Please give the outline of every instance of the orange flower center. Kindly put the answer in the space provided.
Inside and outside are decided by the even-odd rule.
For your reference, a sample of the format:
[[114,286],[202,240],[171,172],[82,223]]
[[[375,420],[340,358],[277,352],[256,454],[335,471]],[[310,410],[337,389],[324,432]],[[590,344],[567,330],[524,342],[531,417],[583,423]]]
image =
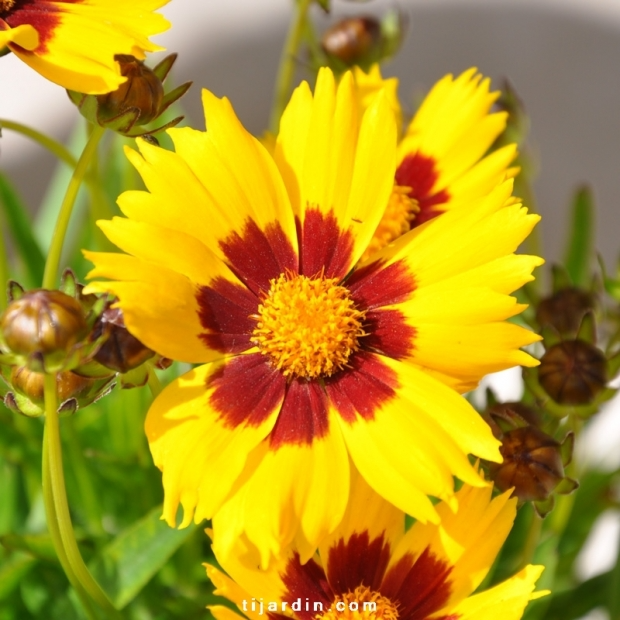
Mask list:
[[403,234],[409,231],[411,227],[411,223],[420,209],[416,200],[409,197],[410,187],[394,185],[394,187],[384,214],[361,260],[365,260],[375,253],[383,248]]
[[292,276],[284,274],[271,281],[269,291],[258,308],[258,314],[252,317],[258,321],[251,340],[285,376],[311,378],[331,375],[346,366],[351,354],[359,348],[358,339],[365,335],[362,326],[366,313],[356,308],[347,288],[339,285],[337,279],[311,278],[302,275]]
[[397,620],[399,617],[397,606],[390,600],[379,593],[371,590],[365,586],[358,586],[354,591],[338,597],[332,604],[329,610],[316,616],[316,620]]
[[15,4],[15,0],[0,0],[0,13],[4,13],[9,11],[14,5]]

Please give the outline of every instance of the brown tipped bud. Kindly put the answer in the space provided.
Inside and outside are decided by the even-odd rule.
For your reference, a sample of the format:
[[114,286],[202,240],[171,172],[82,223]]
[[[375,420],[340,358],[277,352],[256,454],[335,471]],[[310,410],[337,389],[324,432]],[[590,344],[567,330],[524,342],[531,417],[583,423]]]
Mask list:
[[44,356],[66,353],[87,335],[88,329],[85,315],[78,301],[59,291],[38,289],[25,293],[18,299],[11,302],[0,319],[0,328],[5,346],[13,353],[24,356],[35,354]]
[[159,115],[164,96],[164,89],[162,83],[155,73],[141,61],[130,55],[116,55],[115,58],[120,65],[121,75],[127,77],[126,81],[115,91],[97,97],[99,105],[99,114],[102,120],[117,118],[129,110],[134,109],[139,111],[137,123],[142,124],[148,123]]
[[121,373],[125,373],[141,365],[156,354],[144,344],[127,331],[121,309],[108,307],[103,312],[94,327],[95,334],[106,331],[110,334],[94,356],[94,360],[106,367]]
[[591,294],[580,289],[574,288],[563,288],[552,295],[542,300],[538,306],[536,313],[536,319],[541,327],[552,327],[560,334],[577,334],[583,317],[586,313],[594,308],[594,301]]
[[514,487],[513,496],[519,497],[519,501],[538,501],[546,499],[564,478],[564,471],[560,444],[554,439],[538,429],[533,427],[523,427],[506,432],[503,437],[500,451],[504,459],[502,464],[490,463],[489,472],[497,488],[502,492]]
[[[13,388],[19,393],[28,398],[34,403],[42,405],[44,402],[44,374],[32,371],[26,367],[13,367],[11,371],[10,382]],[[94,380],[79,376],[70,371],[56,373],[57,387],[57,395],[59,403],[78,396],[90,389],[94,382]]]
[[582,405],[590,403],[604,388],[607,382],[607,365],[606,358],[600,350],[585,341],[577,339],[564,341],[554,345],[547,350],[542,358],[538,371],[539,382],[543,388],[557,403],[565,405]]
[[342,20],[331,27],[324,34],[321,41],[322,47],[326,54],[339,60],[348,65],[353,65],[366,57],[380,41],[381,35],[381,27],[379,21],[372,17],[355,17]]

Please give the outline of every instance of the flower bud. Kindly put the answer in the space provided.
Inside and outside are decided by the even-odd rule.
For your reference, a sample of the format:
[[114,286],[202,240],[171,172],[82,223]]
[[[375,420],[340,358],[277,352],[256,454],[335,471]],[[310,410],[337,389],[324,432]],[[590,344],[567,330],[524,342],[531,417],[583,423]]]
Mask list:
[[545,500],[564,478],[564,470],[561,451],[561,445],[554,439],[537,428],[529,426],[508,431],[503,435],[500,450],[504,460],[499,464],[490,462],[489,473],[499,491],[505,491],[514,486],[513,495],[523,502]]
[[129,110],[134,109],[138,111],[137,124],[145,124],[157,117],[161,107],[164,95],[164,89],[162,83],[155,73],[141,61],[130,55],[116,55],[115,58],[120,66],[121,75],[127,77],[126,81],[116,90],[106,94],[97,96],[99,107],[98,112],[102,121],[112,119],[120,116]]
[[578,331],[582,320],[585,314],[594,308],[594,301],[591,294],[578,288],[569,287],[561,289],[540,302],[536,311],[536,320],[541,327],[552,327],[561,335],[570,334],[575,335]]
[[152,70],[141,61],[130,55],[116,55],[115,57],[120,66],[121,74],[128,79],[115,91],[101,95],[88,95],[75,91],[67,91],[70,99],[79,109],[81,114],[90,121],[127,136],[135,137],[149,135],[177,125],[184,117],[180,116],[156,128],[142,127],[158,118],[175,102],[186,93],[192,82],[183,84],[166,93],[163,84],[176,59],[176,54],[170,54],[157,65]]
[[[13,388],[20,394],[27,397],[34,403],[42,405],[44,402],[44,373],[35,372],[24,366],[20,367],[15,367],[11,368],[10,382]],[[94,382],[94,380],[79,376],[70,371],[56,373],[58,403],[62,403],[71,398],[76,397],[90,389]]]
[[70,352],[73,347],[87,335],[88,329],[86,318],[81,306],[77,300],[59,291],[51,290],[37,289],[23,294],[20,298],[11,302],[0,318],[0,331],[4,345],[11,353],[26,357],[36,356],[49,359],[54,362],[61,360]]
[[551,398],[558,403],[564,405],[582,405],[590,403],[604,389],[607,382],[607,363],[602,351],[581,339],[563,341],[552,346],[543,355],[538,371],[539,383]]
[[322,47],[326,54],[341,61],[348,66],[355,64],[366,57],[380,41],[381,35],[381,25],[374,17],[364,16],[343,19],[328,29],[324,34],[321,40]]
[[95,335],[99,332],[107,331],[109,335],[94,357],[95,361],[106,367],[121,373],[125,373],[141,365],[156,354],[144,345],[127,330],[121,308],[108,307],[103,312],[94,327]]

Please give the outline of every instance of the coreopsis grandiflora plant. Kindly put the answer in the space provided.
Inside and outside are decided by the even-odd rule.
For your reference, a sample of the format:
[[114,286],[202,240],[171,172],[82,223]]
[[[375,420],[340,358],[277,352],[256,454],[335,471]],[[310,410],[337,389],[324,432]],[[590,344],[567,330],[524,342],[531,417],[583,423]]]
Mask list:
[[344,519],[334,532],[321,543],[318,554],[303,564],[299,550],[293,547],[281,555],[270,571],[260,571],[248,561],[251,551],[243,539],[237,541],[232,559],[218,558],[227,575],[217,568],[207,565],[207,572],[216,587],[215,593],[226,598],[237,606],[239,613],[221,605],[212,605],[210,609],[217,620],[258,620],[263,616],[301,620],[334,620],[343,618],[366,620],[498,620],[519,620],[529,600],[543,596],[545,592],[534,592],[535,584],[544,567],[529,565],[499,585],[473,594],[485,578],[509,532],[516,514],[516,499],[509,499],[509,491],[491,500],[491,489],[465,486],[455,495],[459,506],[455,511],[443,502],[436,507],[441,520],[435,524],[416,523],[406,532],[404,514],[373,491],[357,476],[352,483],[351,493]]
[[130,54],[139,59],[145,59],[145,53],[164,49],[148,40],[150,36],[165,31],[169,26],[168,20],[153,11],[166,4],[168,0],[21,0],[1,0],[0,5],[0,50],[6,47],[28,65],[47,79],[69,89],[83,93],[98,94],[115,90],[125,81],[115,55]]
[[509,180],[478,199],[404,235],[363,263],[359,263],[382,217],[395,181],[397,135],[393,111],[382,91],[359,116],[352,74],[345,74],[337,87],[330,69],[319,72],[314,96],[306,83],[298,87],[284,113],[272,157],[240,124],[228,101],[203,92],[208,131],[170,130],[175,153],[138,141],[140,152],[127,151],[148,189],[124,193],[118,202],[126,217],[100,222],[101,229],[125,254],[86,253],[96,266],[90,277],[110,279],[93,283],[86,290],[116,294],[129,330],[160,355],[202,365],[172,383],[152,404],[145,425],[154,461],[163,471],[165,519],[174,526],[179,503],[184,508],[183,525],[213,517],[216,547],[226,556],[240,535],[258,547],[263,567],[295,541],[304,563],[343,517],[349,494],[350,463],[382,497],[423,522],[437,522],[440,516],[428,496],[436,496],[456,508],[453,475],[475,487],[485,484],[468,460],[468,454],[498,462],[498,442],[475,410],[447,385],[473,385],[486,373],[519,364],[533,365],[537,362],[519,348],[538,340],[538,336],[505,320],[524,309],[509,293],[531,279],[532,269],[543,261],[537,257],[512,254],[539,219],[512,199]]

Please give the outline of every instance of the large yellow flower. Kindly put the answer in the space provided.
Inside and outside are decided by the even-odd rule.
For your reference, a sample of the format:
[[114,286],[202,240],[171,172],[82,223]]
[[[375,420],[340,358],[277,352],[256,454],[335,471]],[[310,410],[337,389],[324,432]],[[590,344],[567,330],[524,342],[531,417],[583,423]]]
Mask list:
[[[434,85],[406,129],[398,147],[394,190],[384,217],[366,253],[367,257],[403,233],[447,211],[461,207],[469,207],[472,201],[484,196],[505,179],[514,176],[517,170],[509,166],[516,156],[516,144],[508,145],[487,153],[493,143],[506,127],[507,112],[490,112],[499,95],[498,91],[490,92],[490,81],[472,68],[455,78],[449,74]],[[359,104],[363,109],[372,94],[384,89],[388,92],[392,108],[398,121],[402,118],[396,92],[398,84],[396,78],[382,79],[379,67],[375,64],[367,74],[357,68],[355,74]]]
[[440,518],[439,524],[416,524],[405,533],[404,514],[376,495],[360,478],[352,483],[351,499],[342,523],[319,547],[319,553],[303,565],[298,549],[291,548],[267,571],[260,571],[250,564],[252,553],[244,540],[237,540],[232,556],[220,557],[214,544],[215,555],[228,575],[213,566],[207,566],[208,575],[216,586],[215,594],[225,597],[237,605],[239,613],[218,604],[210,607],[216,620],[258,620],[291,617],[295,620],[496,620],[519,620],[529,600],[543,596],[546,592],[532,592],[544,567],[530,565],[506,581],[488,590],[472,595],[485,577],[509,532],[516,513],[516,499],[508,499],[509,491],[491,501],[491,490],[465,486],[457,493],[458,509],[455,513],[444,502],[437,507]]
[[170,25],[164,17],[152,12],[168,2],[168,0],[0,0],[0,50],[6,46],[23,61],[46,78],[68,89],[90,94],[106,93],[117,89],[127,78],[121,76],[119,65],[113,57],[118,54],[129,54],[143,60],[146,52],[164,49],[148,41],[148,37],[166,30]]
[[349,486],[349,457],[373,488],[392,503],[423,521],[439,518],[428,494],[451,501],[454,475],[471,484],[483,484],[466,455],[499,461],[498,443],[474,409],[445,383],[463,388],[474,384],[486,373],[519,364],[538,363],[518,348],[539,339],[534,334],[504,321],[523,309],[509,293],[530,279],[539,258],[512,254],[539,219],[517,204],[507,206],[512,184],[504,183],[486,197],[406,234],[365,264],[357,265],[373,234],[393,186],[396,140],[395,119],[385,96],[379,94],[360,119],[356,114],[354,82],[348,73],[337,88],[331,71],[320,71],[314,96],[305,82],[295,92],[285,112],[273,157],[241,126],[228,101],[203,91],[207,133],[186,128],[170,130],[176,153],[139,141],[140,153],[127,151],[149,190],[124,193],[118,202],[126,217],[100,223],[108,238],[128,254],[86,253],[96,266],[90,275],[115,280],[90,284],[89,290],[117,294],[129,330],[145,344],[165,356],[201,365],[169,385],[150,407],[145,428],[156,465],[163,470],[165,519],[174,526],[179,503],[184,507],[183,525],[212,517],[222,545],[231,544],[243,532],[260,548],[263,565],[294,539],[307,560],[320,540],[338,525],[346,508]]

